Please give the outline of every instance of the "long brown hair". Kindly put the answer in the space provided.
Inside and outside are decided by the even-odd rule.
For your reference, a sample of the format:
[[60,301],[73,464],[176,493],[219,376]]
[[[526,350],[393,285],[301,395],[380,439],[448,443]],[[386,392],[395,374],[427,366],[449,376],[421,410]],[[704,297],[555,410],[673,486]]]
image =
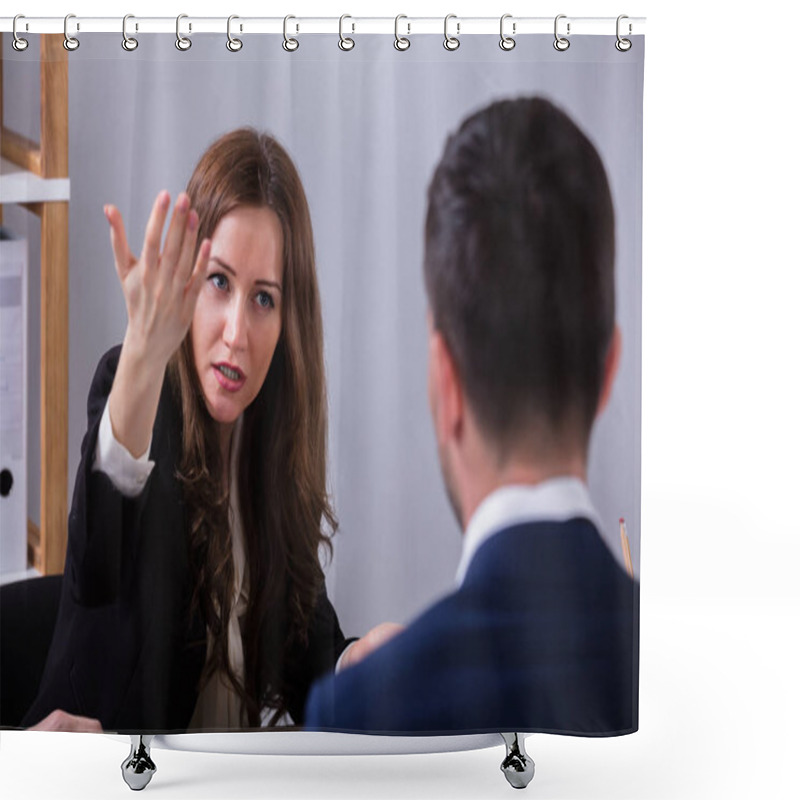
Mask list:
[[[199,160],[186,190],[199,218],[198,244],[211,237],[223,216],[239,206],[270,207],[280,220],[283,237],[283,268],[282,331],[263,387],[243,414],[237,485],[225,489],[217,427],[207,410],[193,360],[190,331],[170,363],[170,378],[179,396],[183,414],[183,454],[179,472],[189,524],[189,548],[195,584],[192,608],[200,608],[213,643],[200,684],[220,669],[242,699],[249,726],[259,726],[261,709],[266,705],[276,710],[272,722],[285,711],[287,698],[293,694],[294,654],[307,643],[310,624],[324,577],[318,560],[321,545],[331,551],[330,536],[338,526],[327,496],[326,477],[327,406],[323,357],[322,324],[310,215],[303,187],[293,162],[276,139],[245,127],[218,138]],[[248,606],[242,630],[245,666],[244,685],[235,677],[228,656],[227,624],[231,613],[234,576],[231,533],[228,517],[230,491],[237,491],[247,552]]]

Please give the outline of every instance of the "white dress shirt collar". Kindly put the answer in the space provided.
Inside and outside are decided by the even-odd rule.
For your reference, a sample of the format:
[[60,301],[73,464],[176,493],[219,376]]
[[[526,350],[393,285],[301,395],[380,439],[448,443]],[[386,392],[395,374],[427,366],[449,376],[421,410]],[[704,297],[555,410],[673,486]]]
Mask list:
[[548,521],[561,522],[580,517],[590,520],[600,530],[599,516],[593,506],[585,483],[576,477],[558,477],[533,485],[506,485],[487,495],[472,515],[463,538],[462,555],[456,576],[456,585],[460,587],[475,553],[483,543],[501,530],[520,523]]

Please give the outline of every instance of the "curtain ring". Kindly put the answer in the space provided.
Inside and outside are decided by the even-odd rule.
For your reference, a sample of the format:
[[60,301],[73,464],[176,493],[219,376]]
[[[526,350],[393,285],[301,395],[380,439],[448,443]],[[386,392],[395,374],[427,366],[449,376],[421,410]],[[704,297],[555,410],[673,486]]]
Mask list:
[[24,15],[19,14],[15,16],[14,15],[12,29],[13,35],[12,46],[16,51],[21,52],[28,48],[29,43],[28,40],[19,36],[17,32],[17,22],[21,19],[25,19]]
[[[188,18],[188,14],[179,14],[176,19],[176,40],[175,47],[181,51],[187,51],[192,45],[191,39],[182,35],[180,31],[180,23],[182,19]],[[191,24],[190,29],[191,31]]]
[[[283,28],[283,34],[284,40],[282,44],[283,49],[289,52],[293,52],[299,48],[299,41],[295,38],[289,37],[287,32],[288,28],[288,21],[297,18],[291,15],[287,15],[284,19]],[[297,30],[299,30],[299,26],[297,26]]]
[[[340,17],[339,24],[339,40],[338,45],[341,50],[345,51],[349,51],[353,49],[355,45],[354,39],[343,36],[343,24],[345,19],[353,19],[349,14],[345,14]],[[354,23],[351,23],[353,33],[355,29]]]
[[[628,19],[628,15],[621,15],[617,18],[616,29],[616,36],[617,40],[615,44],[616,49],[621,52],[626,52],[631,49],[632,43],[630,39],[622,38],[620,32],[620,24],[623,19]],[[631,33],[632,27],[629,22],[629,34]]]
[[460,40],[457,38],[460,31],[460,23],[457,21],[456,30],[456,36],[450,36],[448,32],[448,24],[450,19],[457,19],[456,14],[449,14],[445,17],[444,24],[444,39],[443,44],[444,48],[451,52],[457,50],[460,45]]
[[123,17],[122,28],[122,41],[121,45],[123,49],[129,52],[135,50],[138,46],[138,40],[134,37],[127,36],[127,20],[136,18],[132,14],[128,14]]
[[[559,20],[568,18],[565,14],[560,14],[555,17],[554,28],[555,41],[554,42],[554,48],[561,52],[565,51],[570,47],[570,42],[567,38],[560,36],[558,29]],[[567,35],[569,35],[571,26],[569,22],[567,24]]]
[[[512,19],[512,14],[503,14],[500,20],[500,40],[499,45],[502,50],[507,51],[514,49],[516,42],[512,36],[507,36],[504,32],[504,24],[506,19]],[[516,24],[512,22],[512,33],[516,33]]]
[[231,31],[231,22],[235,19],[239,19],[238,15],[232,15],[228,17],[227,26],[227,38],[226,47],[231,52],[237,52],[242,49],[243,45],[242,40],[232,36]]
[[[402,14],[395,17],[395,38],[394,47],[399,51],[404,51],[409,49],[411,43],[409,38],[399,36],[399,21],[402,19],[407,19],[406,15]],[[408,34],[410,34],[410,23],[407,22]]]
[[70,19],[76,18],[76,14],[67,14],[64,19],[64,36],[63,47],[67,50],[71,52],[78,49],[80,43],[78,39],[70,35],[68,31],[68,24]]

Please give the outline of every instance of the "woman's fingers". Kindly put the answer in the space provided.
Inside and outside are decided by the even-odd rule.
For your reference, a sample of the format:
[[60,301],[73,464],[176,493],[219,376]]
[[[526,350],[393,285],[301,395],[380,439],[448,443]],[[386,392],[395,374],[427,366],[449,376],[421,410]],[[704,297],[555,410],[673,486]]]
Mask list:
[[118,209],[112,205],[106,205],[103,210],[110,227],[110,239],[115,261],[115,265],[120,281],[124,281],[127,274],[135,262],[134,258],[129,248],[122,218]]
[[187,216],[186,225],[186,231],[184,235],[179,258],[175,273],[175,277],[181,287],[190,279],[193,269],[193,263],[195,260],[195,250],[199,224],[198,216],[196,210],[190,210]]
[[60,731],[83,732],[102,732],[102,728],[100,722],[96,719],[73,715],[59,709],[52,712],[40,722],[28,729],[34,731]]
[[170,202],[168,191],[164,190],[157,196],[146,227],[142,257],[145,268],[156,268],[158,264],[162,234]]
[[210,239],[204,239],[200,246],[194,268],[185,288],[185,297],[188,304],[187,310],[190,317],[193,313],[199,293],[204,283],[211,249],[211,243]]
[[174,272],[178,266],[182,251],[182,247],[186,236],[190,202],[187,194],[182,192],[177,199],[165,240],[161,258],[161,264],[167,267],[170,273]]

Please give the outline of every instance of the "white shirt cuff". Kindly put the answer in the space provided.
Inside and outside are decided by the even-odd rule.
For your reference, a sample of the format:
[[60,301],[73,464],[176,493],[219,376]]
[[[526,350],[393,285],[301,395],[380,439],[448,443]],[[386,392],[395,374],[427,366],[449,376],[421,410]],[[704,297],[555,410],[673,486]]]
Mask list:
[[102,471],[108,476],[117,490],[126,497],[134,498],[140,495],[155,464],[149,458],[152,436],[145,452],[140,458],[136,458],[115,438],[111,423],[108,403],[106,403],[99,430],[92,471]]

